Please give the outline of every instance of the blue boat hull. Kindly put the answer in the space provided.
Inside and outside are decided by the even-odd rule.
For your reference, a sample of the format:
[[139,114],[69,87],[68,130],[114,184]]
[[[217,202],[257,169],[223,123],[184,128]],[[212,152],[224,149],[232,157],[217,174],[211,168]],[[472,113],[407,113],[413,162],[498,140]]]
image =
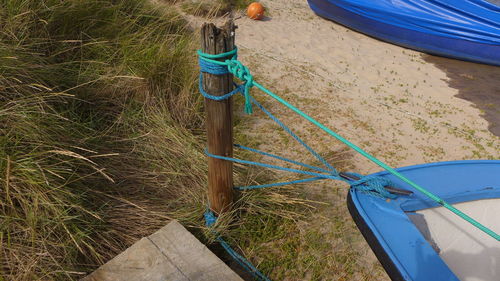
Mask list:
[[[386,1],[373,1],[315,0],[308,0],[309,5],[314,12],[323,17],[334,21],[365,34],[391,43],[431,54],[463,60],[500,66],[500,8],[490,3],[482,2],[481,9],[476,8],[473,12],[482,13],[484,17],[479,20],[470,14],[457,16],[452,14],[457,18],[456,22],[437,23],[440,18],[419,15],[417,10],[414,15],[408,14],[400,14],[387,12],[381,7],[368,11],[364,9],[369,5],[375,5],[379,2],[388,2]],[[475,22],[475,26],[469,27],[459,21],[468,21]],[[407,15],[409,24],[404,19]],[[443,15],[443,20],[448,15]],[[449,13],[456,13],[455,10]],[[416,2],[408,0],[406,2]],[[427,2],[423,0],[419,2]]]
[[[363,192],[353,188],[349,191],[347,203],[351,215],[362,233],[386,271],[393,280],[411,280],[416,281],[439,280],[458,281],[458,277],[454,274],[426,238],[410,219],[409,215],[421,210],[436,207],[438,205],[410,186],[386,172],[381,172],[373,175],[385,177],[392,181],[396,187],[413,191],[411,196],[400,196],[393,200],[386,200]],[[476,161],[462,161],[444,162],[413,166],[396,169],[401,173],[440,197],[452,204],[476,200],[500,198],[500,160],[478,160]],[[485,234],[485,239],[493,239]]]

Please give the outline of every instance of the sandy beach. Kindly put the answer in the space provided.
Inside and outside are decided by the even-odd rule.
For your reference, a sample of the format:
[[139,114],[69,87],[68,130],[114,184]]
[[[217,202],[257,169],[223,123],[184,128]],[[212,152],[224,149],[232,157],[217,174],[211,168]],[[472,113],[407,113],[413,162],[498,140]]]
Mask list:
[[[237,19],[237,43],[240,48],[240,57],[260,80],[302,109],[348,139],[396,167],[415,164],[449,160],[499,158],[500,146],[497,127],[499,86],[494,79],[500,75],[500,68],[431,56],[376,40],[319,17],[310,10],[305,0],[262,1],[270,16],[263,21],[254,21],[244,17]],[[335,141],[312,133],[307,136],[326,151],[337,145]],[[377,171],[379,169],[356,155],[356,169],[366,173]],[[307,131],[310,127],[290,114],[283,114],[300,130]],[[494,123],[489,125],[485,115]],[[480,103],[478,107],[472,102]],[[483,95],[478,97],[474,93]]]

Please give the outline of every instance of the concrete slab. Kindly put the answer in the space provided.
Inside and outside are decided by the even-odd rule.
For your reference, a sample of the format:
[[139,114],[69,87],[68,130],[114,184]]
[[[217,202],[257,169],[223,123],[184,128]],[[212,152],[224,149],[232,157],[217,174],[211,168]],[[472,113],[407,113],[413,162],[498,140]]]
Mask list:
[[234,281],[241,281],[243,280],[180,224],[175,220],[148,237],[143,238],[91,274],[80,281],[118,281],[123,280],[132,281],[162,281],[173,280],[186,281],[190,280],[223,281],[221,280]]

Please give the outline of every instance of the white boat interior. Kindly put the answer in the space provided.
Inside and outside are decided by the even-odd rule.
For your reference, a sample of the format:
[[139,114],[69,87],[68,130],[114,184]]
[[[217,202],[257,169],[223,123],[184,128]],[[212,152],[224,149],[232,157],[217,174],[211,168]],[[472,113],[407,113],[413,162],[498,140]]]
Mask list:
[[[450,268],[461,281],[500,281],[500,242],[491,237],[443,207],[437,207],[418,211],[417,210],[416,215],[409,215],[410,218]],[[500,198],[496,199],[487,199],[471,201],[454,204],[457,208],[497,233],[500,233]]]

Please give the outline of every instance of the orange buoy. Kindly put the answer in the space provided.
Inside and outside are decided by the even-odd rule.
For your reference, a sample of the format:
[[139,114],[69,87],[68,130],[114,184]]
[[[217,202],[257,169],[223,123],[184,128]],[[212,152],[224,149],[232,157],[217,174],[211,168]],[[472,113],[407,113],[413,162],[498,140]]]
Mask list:
[[257,2],[254,2],[250,4],[247,9],[247,16],[252,19],[257,20],[259,20],[263,18],[264,14],[264,9],[263,5]]

